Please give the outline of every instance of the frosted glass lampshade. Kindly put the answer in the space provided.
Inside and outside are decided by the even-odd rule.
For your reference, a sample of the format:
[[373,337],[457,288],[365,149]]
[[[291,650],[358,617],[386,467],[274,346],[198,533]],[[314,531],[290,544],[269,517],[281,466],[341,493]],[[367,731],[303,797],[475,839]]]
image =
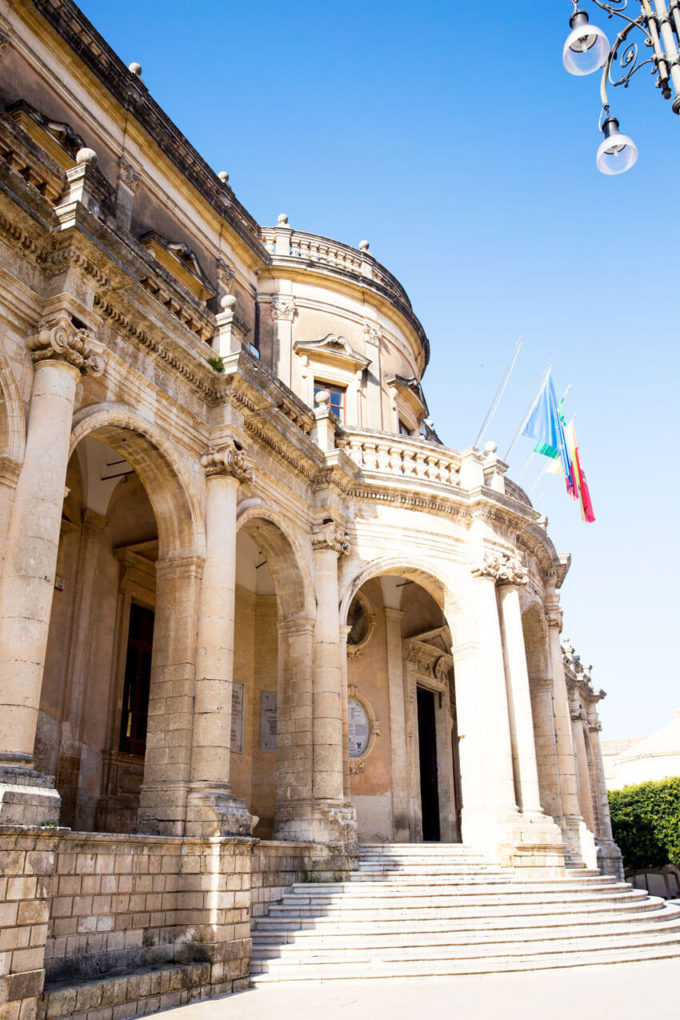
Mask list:
[[578,11],[570,20],[572,30],[565,42],[563,52],[563,61],[565,68],[570,74],[578,76],[587,75],[597,70],[603,66],[610,51],[609,41],[603,30],[596,26],[589,24],[587,12]]
[[618,121],[614,118],[607,118],[604,122],[602,129],[605,136],[597,151],[596,163],[599,171],[608,175],[615,175],[625,172],[633,166],[638,157],[638,150],[632,139],[619,131]]

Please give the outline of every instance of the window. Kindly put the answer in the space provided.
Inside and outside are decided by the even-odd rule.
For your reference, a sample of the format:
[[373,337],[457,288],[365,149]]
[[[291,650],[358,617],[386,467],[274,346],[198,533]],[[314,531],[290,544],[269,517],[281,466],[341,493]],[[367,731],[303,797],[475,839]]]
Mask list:
[[404,435],[411,435],[412,431],[404,422],[400,417],[398,422],[399,428],[399,434]]
[[344,422],[345,418],[345,388],[327,384],[321,381],[314,380],[314,392],[315,404],[317,394],[323,390],[327,390],[330,394],[330,410],[333,412],[340,422]]

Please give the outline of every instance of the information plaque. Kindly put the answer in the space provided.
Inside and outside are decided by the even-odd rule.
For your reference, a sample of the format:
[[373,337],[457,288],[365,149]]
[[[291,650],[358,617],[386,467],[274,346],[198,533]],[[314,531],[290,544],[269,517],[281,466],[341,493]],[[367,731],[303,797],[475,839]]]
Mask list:
[[276,750],[277,746],[277,691],[263,691],[261,697],[261,725],[260,748],[263,750]]
[[359,758],[367,751],[370,735],[370,726],[367,713],[363,705],[355,699],[348,699],[348,731],[349,753],[350,758]]
[[232,703],[231,726],[231,751],[234,752],[242,753],[243,747],[244,714],[244,684],[234,681],[232,684]]

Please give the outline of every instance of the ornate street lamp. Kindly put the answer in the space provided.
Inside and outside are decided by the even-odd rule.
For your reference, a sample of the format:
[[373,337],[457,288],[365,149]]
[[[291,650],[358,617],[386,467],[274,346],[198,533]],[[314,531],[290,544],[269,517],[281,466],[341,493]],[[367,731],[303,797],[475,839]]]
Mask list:
[[[579,0],[572,0],[573,10],[570,20],[571,31],[564,44],[563,61],[566,70],[573,75],[587,75],[602,67],[601,90],[602,111],[598,122],[604,138],[599,146],[596,159],[597,169],[606,174],[619,174],[631,168],[637,159],[638,151],[632,139],[620,132],[618,120],[611,115],[606,85],[627,87],[632,76],[645,65],[650,65],[652,75],[656,77],[656,85],[665,99],[673,97],[672,110],[680,115],[680,0],[634,0],[640,13],[634,18],[633,0],[592,0],[611,17],[615,16],[626,22],[611,47],[605,33],[598,27],[590,24],[588,14],[579,8]],[[639,49],[640,42],[652,52],[646,57]],[[636,36],[639,31],[644,39]]]

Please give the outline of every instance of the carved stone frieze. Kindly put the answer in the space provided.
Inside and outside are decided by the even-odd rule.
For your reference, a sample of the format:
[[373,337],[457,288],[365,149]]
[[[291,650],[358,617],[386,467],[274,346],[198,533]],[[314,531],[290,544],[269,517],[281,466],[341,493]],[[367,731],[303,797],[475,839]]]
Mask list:
[[331,549],[339,556],[349,553],[350,544],[347,532],[332,519],[328,519],[321,524],[317,526],[312,537],[312,548],[316,551]]
[[37,364],[49,360],[63,362],[75,367],[83,374],[98,376],[103,373],[105,364],[103,355],[95,349],[95,343],[87,329],[77,328],[65,314],[54,322],[41,324],[35,337],[29,341],[28,345],[33,363]]
[[52,252],[44,253],[41,258],[41,262],[49,276],[57,276],[73,268],[93,280],[103,289],[111,286],[110,280],[94,262],[75,247],[71,245]]
[[482,560],[472,568],[473,576],[491,577],[499,584],[508,584],[520,586],[527,584],[527,571],[516,554],[498,550],[486,550],[483,555]]
[[234,446],[228,446],[221,449],[208,451],[201,457],[201,464],[207,477],[218,476],[232,476],[240,483],[251,482],[253,477],[253,472],[252,468],[243,452]]
[[292,322],[296,312],[295,300],[291,297],[276,295],[271,298],[271,303],[272,319],[277,320],[288,321]]

